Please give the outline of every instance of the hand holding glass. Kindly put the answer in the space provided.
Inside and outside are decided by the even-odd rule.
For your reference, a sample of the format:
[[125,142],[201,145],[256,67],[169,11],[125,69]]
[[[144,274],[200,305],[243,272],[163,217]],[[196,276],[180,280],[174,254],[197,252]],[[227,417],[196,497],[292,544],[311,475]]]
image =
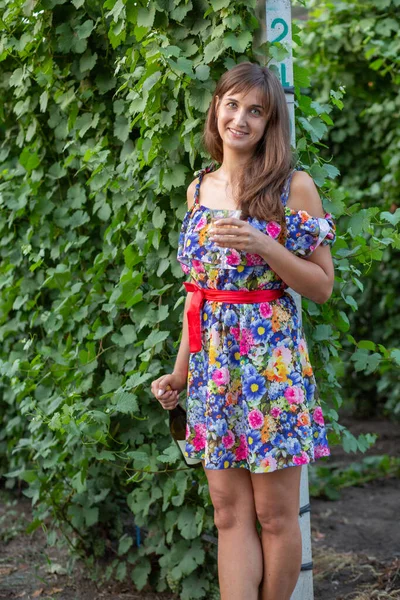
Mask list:
[[[210,209],[211,217],[211,224],[217,235],[218,231],[218,226],[214,226],[215,221],[221,219],[233,217],[234,218],[240,218],[241,214],[241,209]],[[217,245],[218,251],[220,252],[221,260],[221,267],[230,269],[235,267],[227,263],[229,248],[225,247],[221,247]],[[225,225],[225,227],[236,228],[238,226],[233,225]]]

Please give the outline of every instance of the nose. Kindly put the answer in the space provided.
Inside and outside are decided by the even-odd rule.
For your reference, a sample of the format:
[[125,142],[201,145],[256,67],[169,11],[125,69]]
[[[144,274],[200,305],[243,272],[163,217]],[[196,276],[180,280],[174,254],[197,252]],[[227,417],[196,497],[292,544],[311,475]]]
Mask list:
[[244,108],[238,110],[235,116],[235,124],[239,130],[242,126],[242,128],[246,126],[246,112]]

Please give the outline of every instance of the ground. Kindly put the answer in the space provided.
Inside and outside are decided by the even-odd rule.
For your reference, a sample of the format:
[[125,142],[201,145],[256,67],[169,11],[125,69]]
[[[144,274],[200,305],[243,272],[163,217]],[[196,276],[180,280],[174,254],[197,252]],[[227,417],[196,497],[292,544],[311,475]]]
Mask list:
[[[400,482],[397,478],[382,478],[356,487],[350,487],[342,490],[340,499],[333,501],[311,498],[311,516],[314,594],[315,600],[400,600],[400,529],[398,517]],[[23,496],[5,492],[3,488],[0,492],[0,600],[24,599],[60,600],[176,600],[176,595],[145,592],[135,593],[129,584],[114,583],[102,589],[97,590],[94,582],[87,578],[83,568],[79,568],[72,574],[67,573],[67,556],[54,548],[47,548],[44,535],[40,529],[30,536],[23,533],[23,525],[29,522],[30,514],[29,500]],[[342,418],[340,422],[347,426],[353,433],[374,432],[379,435],[375,448],[366,453],[371,455],[388,454],[392,456],[400,456],[400,433],[398,425],[385,421],[359,421],[349,418]],[[335,446],[329,460],[340,466],[362,459],[365,455],[348,455]]]

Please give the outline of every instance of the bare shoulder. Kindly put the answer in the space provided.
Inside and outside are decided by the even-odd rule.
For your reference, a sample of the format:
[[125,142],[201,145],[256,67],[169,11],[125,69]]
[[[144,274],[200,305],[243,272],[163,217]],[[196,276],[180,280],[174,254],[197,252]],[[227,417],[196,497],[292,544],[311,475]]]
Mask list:
[[317,188],[311,176],[306,171],[295,171],[291,180],[289,198],[288,196],[287,206],[295,210],[303,210],[316,217],[324,217],[325,213]]
[[188,209],[192,208],[192,207],[194,203],[194,197],[195,193],[196,185],[198,181],[198,178],[195,178],[189,185],[187,189],[187,199]]

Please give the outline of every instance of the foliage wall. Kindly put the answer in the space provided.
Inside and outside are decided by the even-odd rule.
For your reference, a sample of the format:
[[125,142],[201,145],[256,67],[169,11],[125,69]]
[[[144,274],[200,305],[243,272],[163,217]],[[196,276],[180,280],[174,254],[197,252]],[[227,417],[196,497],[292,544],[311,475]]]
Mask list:
[[[381,361],[376,352],[379,343],[389,347],[398,346],[400,337],[400,297],[399,245],[393,236],[393,226],[397,231],[400,220],[399,202],[400,192],[400,53],[400,24],[399,20],[400,0],[381,0],[360,3],[346,0],[337,3],[313,1],[308,3],[310,12],[301,35],[304,41],[298,56],[311,73],[311,95],[318,101],[325,102],[329,99],[330,89],[345,85],[346,97],[344,108],[340,113],[335,107],[332,114],[334,123],[322,140],[329,146],[320,152],[326,160],[331,156],[340,171],[340,189],[346,192],[344,201],[347,208],[341,222],[342,231],[355,226],[367,240],[372,240],[377,231],[376,207],[383,212],[387,227],[378,229],[382,249],[373,252],[360,278],[361,285],[349,282],[348,291],[358,304],[358,310],[349,314],[352,332],[373,342],[368,347],[372,365],[376,362],[376,369],[371,368],[360,377],[351,364],[345,360],[346,372],[343,380],[344,396],[354,399],[357,413],[370,416],[382,415],[400,419],[400,384],[398,370]],[[346,212],[359,215],[357,223],[345,218]],[[346,352],[352,349],[345,343]]]
[[[214,533],[213,514],[204,472],[186,469],[168,433],[168,416],[150,394],[150,381],[172,369],[178,348],[184,301],[183,274],[176,260],[178,233],[186,206],[186,189],[195,171],[209,162],[200,145],[202,125],[215,83],[223,71],[240,61],[285,54],[280,43],[253,48],[252,39],[258,27],[254,0],[242,2],[227,0],[162,0],[132,3],[121,0],[0,0],[1,37],[0,46],[1,130],[0,179],[0,282],[0,465],[10,488],[23,481],[36,513],[31,529],[46,525],[50,544],[62,538],[94,566],[98,557],[113,558],[104,576],[130,579],[139,591],[149,583],[157,590],[176,589],[182,599],[211,598],[216,566],[216,550],[206,535]],[[374,355],[389,369],[399,357],[397,350],[380,345],[370,357],[369,342],[350,337],[348,311],[356,310],[356,301],[348,291],[352,281],[360,287],[360,275],[371,260],[378,260],[386,247],[400,243],[389,216],[377,206],[360,213],[357,206],[345,207],[345,192],[335,188],[336,168],[320,156],[321,139],[333,123],[330,114],[334,106],[342,108],[343,89],[331,89],[325,103],[314,102],[307,91],[310,84],[310,71],[300,64],[294,68],[299,162],[312,174],[327,207],[338,219],[339,236],[334,249],[337,277],[335,293],[324,306],[304,300],[308,340],[328,423],[330,444],[342,442],[346,450],[367,449],[375,436],[353,437],[337,420],[337,410],[343,401],[339,380],[343,368],[339,354],[345,341],[350,343],[349,359],[358,371],[373,370]],[[374,235],[367,240],[360,226],[360,214],[374,216]],[[350,214],[350,228],[340,229],[341,214]],[[293,28],[296,48],[301,44],[297,26]]]

